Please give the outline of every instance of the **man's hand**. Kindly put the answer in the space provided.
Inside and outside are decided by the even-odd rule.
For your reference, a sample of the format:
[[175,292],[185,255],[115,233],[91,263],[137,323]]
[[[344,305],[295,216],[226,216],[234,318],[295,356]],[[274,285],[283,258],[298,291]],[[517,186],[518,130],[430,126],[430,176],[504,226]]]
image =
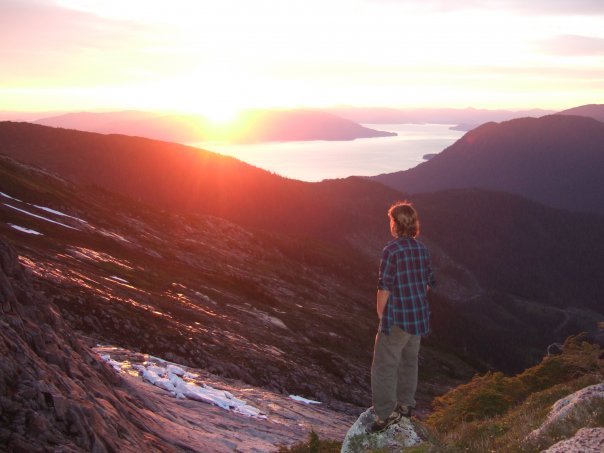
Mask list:
[[386,290],[378,290],[377,293],[377,307],[376,305],[378,317],[381,321],[383,314],[384,310],[388,301],[389,295],[390,297],[390,292]]

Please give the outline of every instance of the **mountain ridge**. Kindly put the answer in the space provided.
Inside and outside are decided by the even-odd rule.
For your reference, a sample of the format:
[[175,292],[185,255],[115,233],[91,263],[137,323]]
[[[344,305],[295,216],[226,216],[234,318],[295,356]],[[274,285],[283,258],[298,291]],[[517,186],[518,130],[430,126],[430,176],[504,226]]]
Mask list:
[[561,115],[569,115],[590,117],[599,121],[604,122],[604,104],[588,104],[564,110],[556,113],[556,114]]
[[476,187],[515,193],[551,206],[577,211],[604,213],[604,191],[602,187],[604,176],[604,124],[592,118],[574,116],[553,115],[540,118],[522,118],[499,123],[487,123],[467,133],[455,143],[430,160],[409,170],[375,176],[368,179],[383,183],[393,188],[411,193],[429,192],[438,190]]

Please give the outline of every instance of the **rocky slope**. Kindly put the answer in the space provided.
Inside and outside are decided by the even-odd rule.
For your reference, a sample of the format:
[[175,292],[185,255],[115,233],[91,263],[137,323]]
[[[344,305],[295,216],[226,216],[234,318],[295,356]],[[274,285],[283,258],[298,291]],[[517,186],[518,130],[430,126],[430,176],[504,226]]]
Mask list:
[[[284,393],[295,392],[346,411],[368,404],[368,373],[376,324],[373,306],[375,265],[353,250],[246,228],[211,216],[176,214],[162,211],[95,189],[85,188],[62,181],[44,171],[1,159],[0,232],[15,243],[22,263],[35,275],[35,285],[58,305],[70,326],[102,341],[145,352]],[[424,402],[447,381],[453,384],[471,375],[472,370],[453,356],[426,349],[424,361],[432,376],[422,391]]]
[[113,348],[90,349],[88,340],[79,336],[65,323],[57,307],[33,287],[33,277],[19,263],[16,251],[2,239],[0,245],[0,315],[2,360],[0,364],[0,448],[10,451],[90,451],[95,452],[118,451],[162,451],[227,452],[234,451],[264,452],[303,439],[311,428],[323,435],[342,437],[353,418],[313,404],[309,405],[265,390],[253,388],[238,381],[223,379],[204,370],[193,370],[199,386],[246,400],[262,413],[262,417],[251,417],[202,401],[175,398],[166,391],[145,382],[135,373],[119,372],[105,364],[98,354],[106,354],[114,360],[126,360],[130,367],[143,355]]
[[0,243],[0,287],[2,299],[0,325],[2,358],[0,362],[1,412],[0,444],[12,451],[43,451],[49,449],[100,451],[116,451],[119,447],[126,451],[135,451],[141,448],[158,449],[165,444],[157,437],[140,429],[133,417],[139,410],[136,399],[128,400],[124,393],[113,388],[119,381],[112,370],[98,362],[62,319],[56,307],[50,304],[47,298],[33,288],[31,280],[18,262],[16,253],[3,239]]

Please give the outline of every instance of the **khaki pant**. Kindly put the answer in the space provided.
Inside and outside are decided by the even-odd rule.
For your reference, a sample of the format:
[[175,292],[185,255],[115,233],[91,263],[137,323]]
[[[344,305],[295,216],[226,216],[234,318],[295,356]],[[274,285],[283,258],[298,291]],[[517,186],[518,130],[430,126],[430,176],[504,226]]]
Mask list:
[[388,336],[379,330],[376,336],[371,374],[371,381],[373,405],[376,415],[383,420],[389,416],[396,406],[397,402],[405,406],[415,407],[415,394],[417,386],[418,366],[418,358],[421,336],[410,334],[393,325]]

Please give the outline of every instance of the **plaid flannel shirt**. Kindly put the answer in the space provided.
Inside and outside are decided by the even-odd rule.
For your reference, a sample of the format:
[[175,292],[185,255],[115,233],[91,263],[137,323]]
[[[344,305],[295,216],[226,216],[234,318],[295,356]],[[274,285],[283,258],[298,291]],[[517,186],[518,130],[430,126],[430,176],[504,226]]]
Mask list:
[[430,312],[427,295],[428,291],[428,286],[433,287],[435,283],[429,251],[425,245],[411,237],[401,237],[390,242],[384,247],[379,272],[378,289],[390,291],[390,295],[382,316],[380,325],[382,332],[389,334],[391,326],[395,325],[408,333],[416,335],[427,335],[430,330],[429,322]]

